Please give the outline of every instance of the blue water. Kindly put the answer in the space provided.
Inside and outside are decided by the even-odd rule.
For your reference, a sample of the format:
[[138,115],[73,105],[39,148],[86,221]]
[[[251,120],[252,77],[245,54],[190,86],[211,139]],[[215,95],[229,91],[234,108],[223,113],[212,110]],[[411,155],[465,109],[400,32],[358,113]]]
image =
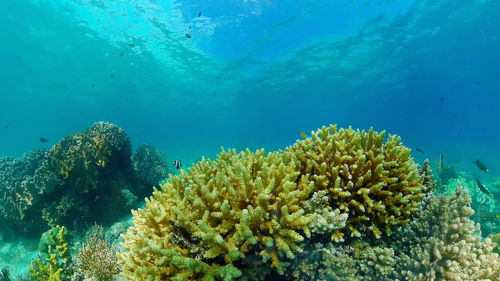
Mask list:
[[[426,157],[435,158],[441,153],[457,165],[470,169],[472,159],[479,158],[488,163],[492,172],[499,171],[500,133],[497,112],[500,90],[499,17],[500,5],[499,1],[323,1],[217,1],[5,1],[0,16],[2,40],[0,51],[2,65],[0,76],[0,123],[9,127],[0,132],[0,155],[18,156],[36,147],[53,145],[62,137],[85,128],[95,121],[106,120],[125,128],[135,144],[152,143],[175,158],[184,158],[188,161],[199,159],[200,155],[215,155],[220,146],[242,148],[281,148],[292,143],[302,131],[309,131],[330,123],[359,128],[373,128],[401,135],[406,145],[424,149]],[[50,141],[45,145],[38,142],[41,135]]]

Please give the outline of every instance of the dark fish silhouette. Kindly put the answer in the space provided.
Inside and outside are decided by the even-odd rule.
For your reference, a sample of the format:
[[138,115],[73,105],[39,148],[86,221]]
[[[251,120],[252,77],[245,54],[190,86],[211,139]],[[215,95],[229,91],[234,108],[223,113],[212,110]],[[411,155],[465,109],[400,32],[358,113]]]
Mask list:
[[440,97],[440,101],[443,102],[445,101],[445,98],[444,97]]
[[42,137],[38,140],[40,140],[40,142],[44,143],[49,141],[45,138],[43,137]]
[[6,125],[5,124],[4,129],[8,129],[8,125]]
[[416,151],[421,153],[425,153],[424,152],[423,150],[419,148],[415,148]]
[[198,18],[201,17],[201,13],[202,14],[200,10],[197,15]]
[[186,33],[185,32],[185,37],[188,38],[192,38],[190,34]]
[[475,81],[475,85],[479,86],[480,84],[480,82],[479,81]]
[[488,170],[484,163],[479,159],[476,159],[473,163],[481,170],[485,172],[488,172]]
[[91,84],[91,87],[95,87],[95,84]]
[[478,187],[482,192],[488,195],[491,195],[492,193],[486,189],[483,185],[479,180],[479,179],[476,178],[475,180]]
[[440,154],[440,159],[438,165],[438,171],[441,172],[441,171],[444,167],[444,159],[443,154]]
[[135,45],[131,43],[129,45],[130,47],[134,47]]
[[110,74],[110,78],[115,78],[115,75],[114,74]]
[[124,56],[124,52],[122,51],[120,54],[120,56]]
[[176,168],[178,171],[181,167],[182,169],[182,164],[181,160],[176,160],[172,162],[174,163],[173,164]]
[[189,24],[188,29],[191,29],[191,25],[190,26]]

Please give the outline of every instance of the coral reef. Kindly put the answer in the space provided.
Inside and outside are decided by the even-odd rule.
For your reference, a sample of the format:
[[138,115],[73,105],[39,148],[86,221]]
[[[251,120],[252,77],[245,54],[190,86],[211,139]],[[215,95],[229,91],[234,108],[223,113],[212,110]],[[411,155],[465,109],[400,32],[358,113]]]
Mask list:
[[120,272],[120,268],[117,262],[117,249],[110,246],[107,240],[105,239],[102,227],[96,225],[95,227],[91,229],[90,234],[82,248],[78,252],[76,261],[78,270],[78,272],[86,278],[90,278],[102,281],[106,281],[111,280],[113,276]]
[[287,264],[286,259],[293,259],[300,248],[299,243],[311,235],[309,224],[310,219],[302,206],[312,192],[313,183],[308,180],[308,176],[300,176],[296,169],[291,152],[271,153],[265,156],[264,150],[240,152],[223,150],[214,161],[203,159],[186,172],[182,170],[180,175],[170,177],[169,181],[153,192],[153,197],[146,199],[146,207],[133,212],[134,224],[123,237],[125,241],[122,245],[127,250],[120,255],[124,277],[134,280],[159,279],[188,280],[200,279],[205,280],[232,280],[242,275],[241,268],[255,268],[259,270],[270,266],[282,273]]
[[166,167],[163,155],[151,146],[145,146],[136,152],[133,164],[131,158],[131,144],[126,132],[113,124],[105,122],[97,122],[84,131],[64,138],[50,150],[35,150],[18,159],[8,158],[0,158],[0,222],[7,224],[7,230],[38,236],[48,226],[64,225],[83,230],[89,227],[86,221],[96,221],[100,223],[114,222],[117,217],[127,213],[138,203],[138,198],[151,194],[152,184],[156,184],[166,173]]
[[498,254],[492,252],[494,246],[489,238],[482,241],[480,234],[479,225],[475,223],[469,218],[474,212],[470,207],[471,199],[467,192],[459,184],[456,192],[450,196],[441,195],[430,198],[426,207],[418,218],[412,221],[408,227],[404,228],[392,238],[397,241],[392,248],[398,249],[400,257],[395,270],[400,273],[405,280],[500,280],[500,259]]
[[[410,150],[403,146],[398,137],[390,136],[384,144],[384,133],[357,131],[350,129],[337,131],[335,125],[313,132],[314,137],[298,142],[286,150],[264,155],[264,151],[250,152],[222,151],[214,161],[203,159],[187,172],[172,177],[146,201],[146,207],[133,212],[134,224],[123,237],[125,252],[119,257],[123,267],[123,276],[132,280],[155,279],[201,279],[205,280],[262,279],[273,271],[282,275],[296,258],[311,241],[322,241],[326,244],[344,241],[344,233],[350,232],[352,236],[370,235],[377,239],[384,233],[389,235],[392,230],[407,223],[412,215],[420,210],[422,201],[426,194],[417,166],[410,157]],[[382,274],[388,270],[374,265],[363,270]],[[377,263],[378,255],[369,256]]]
[[73,264],[69,251],[68,244],[66,240],[67,232],[65,227],[56,226],[44,234],[41,244],[41,255],[35,260],[33,260],[29,269],[30,274],[29,279],[35,281],[60,281],[71,280],[74,271]]
[[433,179],[434,177],[429,163],[429,159],[425,159],[423,167],[419,167],[419,173],[423,178],[422,183],[425,188],[423,193],[429,193],[433,191],[434,191],[434,187],[437,185],[437,181]]
[[58,184],[57,176],[49,169],[49,150],[36,150],[27,153],[18,159],[10,158],[0,158],[0,217],[9,225],[8,229],[25,232],[35,229],[43,229],[46,225],[40,218],[40,211],[46,203],[46,195],[52,193],[57,190]]
[[330,125],[312,133],[312,137],[297,142],[286,150],[292,151],[297,161],[297,165],[301,174],[310,176],[316,188],[327,191],[329,199],[328,203],[334,209],[338,208],[349,215],[346,229],[351,236],[359,237],[364,233],[368,233],[376,238],[380,238],[382,234],[390,234],[395,228],[408,222],[411,215],[419,209],[426,190],[422,183],[422,178],[418,172],[418,167],[410,156],[410,150],[402,145],[400,138],[390,134],[384,144],[385,131],[378,133],[371,129],[367,132],[350,128],[337,130],[336,126]]
[[69,185],[78,194],[85,194],[97,188],[101,177],[106,173],[110,173],[114,170],[127,169],[130,167],[131,145],[130,141],[124,130],[111,123],[103,122],[97,122],[83,132],[71,135],[64,138],[57,144],[52,149],[50,153],[50,169],[55,172],[61,180]]
[[[136,178],[141,184],[135,185],[138,187],[134,191],[140,198],[151,192],[153,186],[158,186],[161,180],[165,179],[168,175],[169,170],[168,168],[167,161],[164,154],[153,146],[148,144],[144,144],[137,147],[132,157],[133,168],[134,168]],[[136,190],[143,186],[142,190]]]

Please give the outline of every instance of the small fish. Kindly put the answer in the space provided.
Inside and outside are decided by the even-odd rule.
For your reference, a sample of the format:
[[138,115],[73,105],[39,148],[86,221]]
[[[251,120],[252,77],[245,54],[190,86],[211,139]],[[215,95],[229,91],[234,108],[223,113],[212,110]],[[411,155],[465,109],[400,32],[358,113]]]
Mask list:
[[479,81],[475,81],[475,85],[478,86],[480,85],[480,82]]
[[189,33],[185,33],[185,37],[188,38],[192,38],[192,37]]
[[120,54],[120,56],[124,56],[125,53],[122,51]]
[[201,17],[202,14],[200,10],[197,15],[198,18]]
[[421,153],[425,153],[424,152],[423,150],[419,148],[415,148],[416,151]]
[[190,187],[189,183],[185,183],[185,185],[188,189]]
[[95,84],[91,84],[91,87],[94,88],[95,86]]
[[44,143],[49,141],[45,138],[43,137],[42,137],[38,140],[40,140],[40,142]]
[[181,167],[182,169],[182,164],[181,160],[176,160],[172,162],[174,163],[173,164],[176,168],[178,171]]
[[444,159],[443,154],[440,154],[440,159],[438,165],[438,171],[441,172],[441,171],[444,167]]
[[96,198],[93,199],[93,203],[94,202],[98,201],[100,197],[98,195],[94,197]]
[[110,78],[115,78],[115,75],[114,74],[110,74]]
[[440,101],[443,102],[445,101],[445,98],[444,97],[440,97]]
[[302,139],[311,138],[311,135],[309,135],[304,132],[302,132],[300,136]]
[[5,124],[4,129],[8,129],[8,125],[6,125]]
[[496,79],[500,81],[500,76],[496,76]]
[[478,187],[482,192],[488,195],[489,195],[493,194],[485,188],[483,184],[479,181],[480,180],[476,178],[475,180]]
[[131,47],[134,47],[135,45],[131,43],[129,43],[130,48]]
[[484,163],[479,159],[476,159],[473,163],[481,170],[485,172],[488,172],[488,170]]
[[191,29],[191,25],[190,26],[189,24],[188,29]]

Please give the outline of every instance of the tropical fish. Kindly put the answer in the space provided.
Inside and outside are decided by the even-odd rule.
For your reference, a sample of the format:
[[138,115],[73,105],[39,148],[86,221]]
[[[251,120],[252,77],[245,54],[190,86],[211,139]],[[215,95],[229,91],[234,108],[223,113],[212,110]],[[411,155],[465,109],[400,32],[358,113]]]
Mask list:
[[200,10],[197,15],[198,18],[201,17],[201,13],[202,14]]
[[310,137],[304,132],[303,131],[300,135],[301,138],[306,139],[308,137]]
[[441,172],[441,171],[444,167],[444,159],[443,154],[440,154],[440,159],[438,165],[438,171]]
[[181,160],[176,160],[172,162],[174,163],[173,164],[176,168],[178,171],[181,167],[182,169],[182,164]]
[[42,137],[38,140],[40,140],[40,142],[44,143],[49,141],[45,138],[43,137]]
[[484,163],[479,159],[476,159],[473,163],[481,170],[485,172],[488,172],[488,170]]
[[186,33],[185,32],[185,37],[188,38],[192,38],[192,36],[190,34]]
[[419,148],[415,148],[415,151],[422,153],[424,153],[424,151],[423,150]]
[[479,181],[480,180],[476,178],[475,180],[478,187],[482,192],[488,195],[489,195],[493,194],[485,188],[483,184]]
[[129,43],[130,48],[131,47],[134,47],[135,45],[131,43]]

